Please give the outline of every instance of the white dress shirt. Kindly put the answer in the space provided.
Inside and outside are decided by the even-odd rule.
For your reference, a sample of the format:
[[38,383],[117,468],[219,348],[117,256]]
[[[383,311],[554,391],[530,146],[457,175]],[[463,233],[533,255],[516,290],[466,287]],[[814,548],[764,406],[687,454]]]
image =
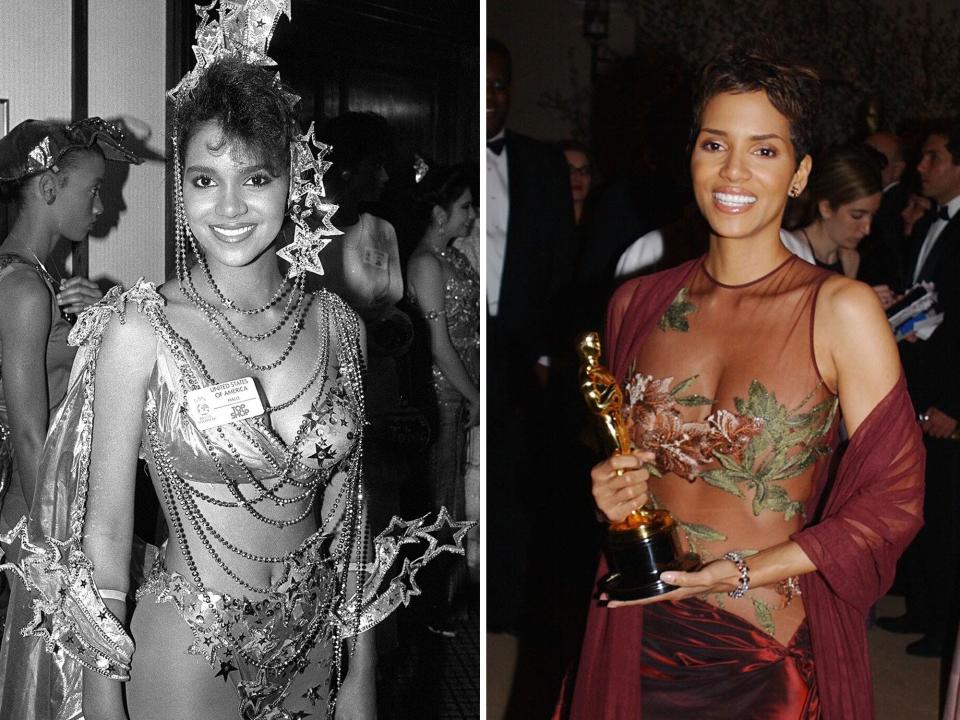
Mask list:
[[[664,254],[664,240],[662,232],[658,228],[642,236],[627,248],[620,258],[615,271],[615,278],[619,279],[636,273],[655,264],[661,260]],[[814,256],[810,245],[789,231],[780,229],[780,242],[793,254],[810,263],[815,264]]]
[[[486,179],[487,201],[485,210],[486,214],[486,291],[488,312],[493,318],[497,315],[506,251],[509,214],[509,186],[507,162],[507,149],[505,145],[500,155],[486,149]],[[487,141],[497,140],[505,136],[502,131]]]
[[[941,218],[937,217],[929,228],[919,253],[912,277],[914,284],[918,281],[920,273],[926,260],[929,256],[935,245],[937,240],[949,221]],[[950,200],[946,205],[951,219],[960,211],[960,195]]]

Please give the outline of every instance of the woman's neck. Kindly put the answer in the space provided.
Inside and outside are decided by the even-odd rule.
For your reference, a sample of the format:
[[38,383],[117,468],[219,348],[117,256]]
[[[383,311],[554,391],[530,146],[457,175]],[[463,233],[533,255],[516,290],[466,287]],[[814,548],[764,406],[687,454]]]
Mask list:
[[[257,307],[270,301],[274,296],[283,279],[278,266],[275,252],[272,247],[264,253],[254,262],[242,267],[232,267],[224,266],[207,259],[210,274],[219,291],[228,299],[244,307]],[[192,269],[194,283],[203,295],[210,295],[207,300],[215,303],[214,293],[205,291],[206,282],[202,280],[202,269],[196,264]]]
[[580,224],[582,218],[584,206],[584,201],[575,201],[573,205],[574,210],[574,214],[575,224],[578,225]]
[[431,224],[427,229],[419,245],[424,249],[431,252],[444,252],[449,241],[444,238],[437,225]]
[[44,264],[48,261],[59,238],[58,233],[46,227],[44,223],[35,218],[27,211],[22,211],[5,239],[0,246],[0,252],[18,254],[26,259],[33,258]]
[[838,256],[838,245],[831,240],[821,219],[818,219],[802,230],[805,235],[817,260],[827,265],[831,265],[837,262]]
[[726,238],[711,234],[709,248],[704,264],[710,275],[721,283],[731,285],[741,285],[757,279],[769,273],[789,258],[790,252],[781,244],[778,226],[770,230],[754,236],[742,238]]

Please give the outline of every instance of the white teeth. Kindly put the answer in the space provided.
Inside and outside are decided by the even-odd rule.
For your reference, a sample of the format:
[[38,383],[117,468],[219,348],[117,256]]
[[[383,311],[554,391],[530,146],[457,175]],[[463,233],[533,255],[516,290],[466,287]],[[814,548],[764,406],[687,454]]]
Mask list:
[[249,231],[254,226],[250,225],[238,228],[225,228],[214,225],[214,229],[219,233],[228,237],[237,237]]
[[756,202],[757,197],[738,194],[717,193],[713,193],[713,197],[719,202],[728,205],[740,205],[742,206],[751,205]]

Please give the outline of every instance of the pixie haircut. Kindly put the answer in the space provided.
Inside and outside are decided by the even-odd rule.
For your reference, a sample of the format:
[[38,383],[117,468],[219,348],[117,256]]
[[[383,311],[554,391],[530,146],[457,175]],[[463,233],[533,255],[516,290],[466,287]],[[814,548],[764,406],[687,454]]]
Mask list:
[[209,148],[215,152],[228,144],[243,150],[250,158],[263,165],[276,177],[288,169],[290,160],[290,144],[298,133],[298,122],[295,108],[291,107],[285,89],[278,80],[275,71],[255,66],[235,57],[226,57],[216,60],[203,75],[189,97],[177,109],[176,116],[180,151],[185,154],[187,145],[200,124],[212,121],[218,123],[223,135],[218,146]]
[[816,71],[803,66],[785,63],[758,51],[737,48],[724,51],[705,66],[694,98],[691,143],[701,129],[703,112],[708,102],[718,94],[729,93],[739,94],[763,91],[771,103],[790,122],[791,138],[797,162],[810,153],[813,146],[814,124],[819,109],[820,95],[820,82]]

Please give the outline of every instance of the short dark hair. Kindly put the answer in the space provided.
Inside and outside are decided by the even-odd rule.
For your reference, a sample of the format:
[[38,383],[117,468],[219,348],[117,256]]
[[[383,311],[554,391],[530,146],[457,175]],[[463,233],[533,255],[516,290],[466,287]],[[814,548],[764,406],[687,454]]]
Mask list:
[[346,112],[330,120],[325,124],[319,137],[323,142],[332,146],[332,153],[326,158],[334,163],[335,168],[342,170],[354,170],[364,157],[375,157],[381,162],[385,162],[393,147],[393,131],[387,120],[383,116],[373,112]]
[[290,160],[290,144],[300,132],[295,108],[291,106],[288,92],[279,81],[276,71],[253,65],[236,56],[226,56],[212,63],[188,97],[176,109],[180,152],[185,154],[188,142],[200,124],[212,121],[217,123],[222,131],[221,147],[226,144],[239,144],[277,177],[288,169]]
[[[63,153],[58,160],[55,171],[59,186],[63,187],[67,184],[71,171],[79,162],[81,158],[89,154],[94,154],[104,158],[103,151],[95,144],[88,148],[72,148]],[[10,203],[19,208],[23,207],[26,197],[26,187],[34,178],[38,177],[43,173],[37,173],[20,179],[0,184],[0,203]]]
[[925,138],[934,135],[939,135],[945,137],[947,141],[946,146],[951,155],[953,165],[960,165],[960,118],[940,118],[932,120],[927,123]]
[[508,82],[512,82],[512,56],[510,51],[506,45],[501,41],[492,37],[487,37],[487,58],[492,54],[500,55],[505,61],[505,68]]
[[792,144],[798,161],[811,152],[814,142],[814,124],[819,110],[820,82],[816,72],[805,66],[787,63],[755,49],[735,47],[725,50],[704,67],[694,101],[691,142],[700,131],[703,111],[711,98],[722,93],[746,93],[763,91],[771,103],[790,123]]

